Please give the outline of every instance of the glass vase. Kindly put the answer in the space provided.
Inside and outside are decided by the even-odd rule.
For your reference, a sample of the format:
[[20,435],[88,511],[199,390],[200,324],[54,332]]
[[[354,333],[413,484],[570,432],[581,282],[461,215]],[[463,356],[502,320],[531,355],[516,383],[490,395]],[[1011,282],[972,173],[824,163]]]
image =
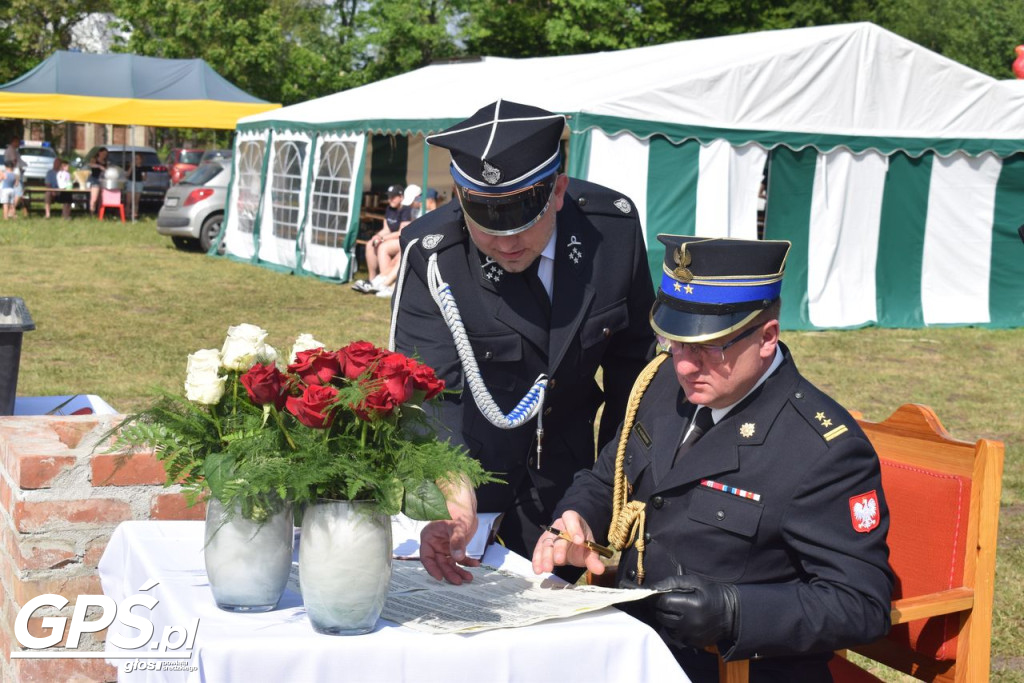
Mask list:
[[285,591],[292,563],[294,534],[292,505],[285,502],[280,510],[261,523],[245,518],[237,503],[231,512],[218,500],[210,498],[207,503],[204,556],[210,587],[217,605],[220,609],[233,612],[263,612],[273,610]]
[[376,511],[371,503],[364,501],[319,500],[304,511],[299,549],[299,579],[303,602],[314,631],[331,635],[356,635],[373,631],[384,605],[392,571],[392,536],[390,518]]

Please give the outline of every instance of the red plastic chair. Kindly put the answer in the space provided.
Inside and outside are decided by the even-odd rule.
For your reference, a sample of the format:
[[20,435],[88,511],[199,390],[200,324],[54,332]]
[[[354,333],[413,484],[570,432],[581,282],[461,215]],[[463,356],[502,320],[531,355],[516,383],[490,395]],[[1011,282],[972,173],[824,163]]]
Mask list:
[[124,206],[121,191],[115,190],[102,189],[101,194],[101,204],[98,215],[98,219],[104,219],[105,208],[115,208],[119,210],[122,223],[126,222]]

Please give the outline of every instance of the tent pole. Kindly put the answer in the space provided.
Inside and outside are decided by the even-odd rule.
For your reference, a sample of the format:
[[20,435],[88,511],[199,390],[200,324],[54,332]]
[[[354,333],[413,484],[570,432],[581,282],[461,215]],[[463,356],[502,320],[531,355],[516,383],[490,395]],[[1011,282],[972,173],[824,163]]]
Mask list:
[[[136,222],[137,209],[135,205],[136,201],[135,184],[136,168],[134,153],[131,158],[131,165],[132,173],[131,177],[132,189],[130,203],[130,208],[132,219],[132,225]],[[129,129],[129,145],[134,146],[134,124],[130,124]]]
[[429,174],[429,146],[426,142],[426,131],[423,134],[423,169],[421,189],[421,203],[418,217],[426,214],[426,204],[428,188]]

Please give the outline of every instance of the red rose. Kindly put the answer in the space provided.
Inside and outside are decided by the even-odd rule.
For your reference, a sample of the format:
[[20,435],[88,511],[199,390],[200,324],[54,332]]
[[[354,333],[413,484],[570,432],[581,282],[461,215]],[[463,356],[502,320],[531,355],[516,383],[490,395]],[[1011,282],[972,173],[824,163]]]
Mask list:
[[329,352],[320,347],[312,350],[301,351],[296,354],[296,361],[288,366],[288,371],[299,376],[306,385],[329,385],[333,379],[341,374],[341,365],[338,356],[335,352]]
[[366,341],[355,341],[337,352],[344,376],[349,379],[356,379],[387,352]]
[[252,402],[257,405],[273,404],[279,410],[285,406],[287,378],[274,364],[263,364],[257,363],[248,371],[240,377],[240,381],[246,389]]
[[358,405],[352,406],[353,410],[360,419],[365,420],[369,420],[373,417],[385,417],[391,414],[399,404],[385,386],[378,386],[380,387],[366,396]]
[[338,392],[334,387],[313,384],[306,387],[301,396],[287,398],[286,407],[302,424],[312,428],[329,428],[333,422],[335,414],[330,408],[337,398]]
[[412,382],[416,397],[420,397],[420,400],[429,400],[438,395],[445,387],[444,381],[436,377],[434,370],[428,366],[422,364],[410,359],[408,363],[410,370]]
[[413,394],[413,384],[410,370],[407,364],[407,358],[401,354],[390,353],[379,360],[373,372],[373,379],[380,382],[393,399],[397,406],[410,400]]

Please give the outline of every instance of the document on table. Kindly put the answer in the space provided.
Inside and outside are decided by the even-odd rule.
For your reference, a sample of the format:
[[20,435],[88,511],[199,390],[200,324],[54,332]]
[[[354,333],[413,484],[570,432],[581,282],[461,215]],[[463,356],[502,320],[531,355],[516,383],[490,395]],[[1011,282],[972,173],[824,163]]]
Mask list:
[[395,561],[388,596],[381,617],[416,630],[432,633],[477,632],[490,629],[520,627],[551,619],[568,617],[600,609],[616,603],[641,599],[656,592],[644,589],[626,590],[568,584],[556,578],[523,576],[485,566],[464,567],[474,575],[473,581],[459,586],[436,581],[427,574],[420,563]]

